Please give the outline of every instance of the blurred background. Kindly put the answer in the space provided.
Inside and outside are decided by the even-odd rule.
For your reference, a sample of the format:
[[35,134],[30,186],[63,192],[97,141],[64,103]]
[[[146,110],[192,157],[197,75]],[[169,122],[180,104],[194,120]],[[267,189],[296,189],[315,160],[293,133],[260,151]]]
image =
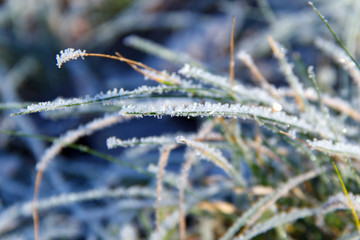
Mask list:
[[[157,85],[151,81],[147,81],[126,64],[108,59],[90,57],[64,64],[61,69],[57,69],[55,56],[64,48],[84,49],[88,52],[112,54],[119,52],[126,57],[146,64],[158,70],[177,71],[182,66],[142,52],[130,46],[129,36],[137,35],[160,44],[178,53],[187,54],[215,73],[228,76],[230,42],[232,17],[236,15],[235,36],[235,55],[243,49],[250,54],[265,77],[274,85],[281,86],[285,83],[276,61],[272,56],[266,37],[270,35],[289,49],[289,57],[295,64],[295,73],[305,77],[307,65],[315,65],[320,85],[323,89],[335,87],[342,90],[337,93],[345,99],[350,99],[352,92],[348,77],[327,57],[314,47],[314,40],[317,36],[333,40],[326,27],[305,0],[227,0],[72,0],[2,0],[0,4],[0,94],[2,111],[0,121],[0,129],[19,131],[29,134],[39,134],[56,137],[69,130],[89,121],[102,113],[59,115],[35,114],[24,116],[9,117],[11,113],[15,112],[33,102],[48,101],[60,97],[66,98],[92,96],[100,92],[115,88],[133,89],[141,85]],[[32,239],[32,216],[24,216],[8,223],[8,213],[13,207],[32,200],[36,163],[50,144],[34,137],[17,137],[2,134],[0,141],[0,239]],[[142,212],[143,223],[139,224],[136,211],[111,212],[111,201],[105,200],[74,204],[42,215],[45,227],[44,239],[121,239],[123,231],[136,231],[139,237],[146,236],[146,219],[153,219],[153,202],[143,203],[149,210]],[[49,167],[42,182],[40,197],[44,198],[58,194],[124,185],[129,186],[139,183],[154,187],[154,180],[76,150],[65,149]],[[196,120],[165,118],[161,120],[147,118],[127,122],[84,138],[78,142],[120,158],[130,153],[122,150],[107,151],[105,142],[107,138],[114,135],[122,139],[178,132],[194,132],[200,123]],[[328,19],[331,25],[354,55],[359,57],[360,2],[355,0],[319,0],[313,2]],[[235,76],[246,84],[252,84],[249,73],[236,58]],[[182,154],[175,152],[169,163],[169,170],[177,172],[182,161]],[[152,151],[138,161],[140,167],[158,160],[158,151]],[[201,171],[211,171],[212,165],[204,163]]]

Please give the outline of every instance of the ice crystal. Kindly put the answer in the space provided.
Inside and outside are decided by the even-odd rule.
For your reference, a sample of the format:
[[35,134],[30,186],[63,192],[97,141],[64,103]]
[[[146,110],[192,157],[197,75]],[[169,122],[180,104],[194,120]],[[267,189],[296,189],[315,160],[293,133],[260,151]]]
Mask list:
[[67,48],[69,49],[61,50],[60,52],[60,56],[58,53],[56,56],[57,64],[55,64],[59,67],[57,68],[61,68],[62,64],[71,60],[75,60],[80,57],[81,57],[83,60],[86,53],[86,51],[84,50],[79,50],[81,49],[76,50],[72,48]]

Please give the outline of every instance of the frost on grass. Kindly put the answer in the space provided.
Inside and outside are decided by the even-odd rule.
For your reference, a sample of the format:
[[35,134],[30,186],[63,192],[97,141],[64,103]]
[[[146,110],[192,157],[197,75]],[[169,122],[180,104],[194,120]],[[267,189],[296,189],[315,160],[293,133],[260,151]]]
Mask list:
[[120,99],[137,98],[142,97],[149,96],[153,94],[162,94],[167,92],[176,91],[182,92],[187,90],[180,89],[176,87],[161,85],[154,87],[145,86],[145,85],[133,90],[129,91],[127,90],[114,88],[113,90],[109,90],[105,93],[101,92],[94,96],[86,96],[83,98],[74,98],[68,99],[58,98],[53,101],[42,102],[35,104],[30,105],[25,109],[19,110],[21,111],[12,115],[27,114],[45,111],[59,110],[59,109],[72,107],[79,106],[116,99]]
[[165,175],[165,168],[167,164],[169,158],[170,152],[177,146],[175,145],[171,145],[167,147],[162,147],[162,149],[160,149],[160,157],[158,163],[157,185],[156,192],[156,202],[155,206],[156,210],[156,228],[159,228],[161,219],[160,212],[160,205],[162,198],[163,178],[164,173]]
[[271,47],[275,56],[278,60],[280,65],[280,67],[290,86],[295,92],[296,93],[295,97],[298,104],[301,110],[302,111],[306,110],[305,109],[306,100],[304,90],[302,84],[301,84],[299,79],[294,73],[293,68],[293,64],[290,63],[286,57],[286,50],[280,43],[276,42],[273,38],[269,37],[268,36],[268,40]]
[[[226,183],[212,185],[204,189],[199,189],[196,191],[194,191],[192,195],[185,204],[184,208],[184,212],[188,211],[198,203],[204,199],[208,199],[213,196],[221,192],[223,193],[230,190],[234,188],[234,184],[229,182],[224,182]],[[179,210],[175,210],[165,218],[160,227],[151,233],[150,240],[164,239],[167,234],[178,224],[179,218]]]
[[346,70],[347,70],[350,75],[351,76],[358,87],[360,90],[360,71],[357,67],[353,60],[349,57],[343,49],[337,46],[331,42],[321,38],[316,38],[315,43],[316,47],[323,51],[323,52],[331,57],[340,65]]
[[246,183],[246,182],[242,176],[231,164],[223,155],[220,150],[211,147],[206,144],[188,139],[183,136],[179,136],[175,138],[178,143],[182,143],[197,150],[199,155],[204,158],[209,160],[222,169],[232,178],[239,184],[245,187]]
[[176,144],[175,137],[174,135],[169,136],[165,135],[161,135],[163,136],[153,136],[140,138],[136,138],[136,137],[126,140],[122,140],[114,136],[107,139],[107,145],[108,149],[112,149],[118,147],[124,147],[145,146],[162,146],[172,144]]
[[79,58],[80,56],[83,60],[86,53],[86,51],[84,50],[79,50],[81,49],[76,50],[72,48],[67,48],[69,49],[61,50],[60,52],[60,56],[58,53],[56,56],[57,64],[58,68],[61,68],[62,64],[63,64],[71,60],[75,60]]
[[306,217],[311,216],[317,213],[317,209],[297,209],[287,213],[284,212],[277,215],[271,218],[264,222],[257,224],[251,229],[247,231],[239,237],[233,239],[236,240],[249,240],[278,226],[280,226],[284,224],[293,222],[299,219],[305,218]]
[[[352,207],[349,205],[349,201],[347,197],[347,196],[342,193],[339,193],[335,195],[328,198],[328,199],[321,207],[321,211],[323,214],[327,212],[333,211],[341,209],[349,209]],[[355,209],[358,211],[360,210],[360,195],[354,195],[353,193],[349,193],[349,197]]]
[[326,171],[326,168],[317,168],[319,169],[312,170],[305,173],[297,176],[289,180],[285,183],[280,185],[275,192],[264,197],[258,201],[249,209],[240,216],[227,231],[221,239],[222,240],[228,240],[232,238],[240,229],[242,227],[246,224],[249,226],[253,224],[256,220],[260,218],[264,211],[274,205],[278,199],[288,193],[292,189],[300,184],[317,176]]
[[200,68],[190,66],[189,64],[185,64],[178,72],[188,78],[193,78],[202,80],[206,83],[226,89],[230,87],[228,79],[224,77],[215,75],[207,71]]
[[[37,210],[44,210],[77,202],[96,200],[107,198],[119,198],[123,197],[130,198],[134,198],[138,197],[143,198],[150,198],[152,199],[156,197],[154,190],[146,187],[133,186],[128,188],[120,187],[113,189],[96,189],[83,192],[63,194],[39,201],[37,204]],[[32,201],[23,205],[21,210],[24,215],[32,215]]]
[[260,88],[248,86],[244,86],[238,83],[238,82],[233,86],[230,85],[230,80],[225,77],[213,74],[203,69],[185,64],[178,72],[183,75],[189,78],[193,78],[198,80],[205,84],[209,84],[215,87],[223,89],[227,94],[234,93],[233,97],[239,102],[244,101],[250,101],[260,103],[267,105],[270,105],[277,100],[271,96],[268,92]]
[[263,107],[250,106],[238,104],[226,104],[205,102],[205,104],[194,103],[189,105],[180,104],[176,106],[166,105],[167,104],[161,105],[141,104],[124,106],[124,107],[120,112],[120,114],[128,115],[126,114],[142,116],[158,116],[158,117],[166,115],[170,116],[183,117],[224,117],[250,119],[257,119],[266,122],[270,122],[273,124],[277,124],[289,127],[293,127],[308,132],[314,132],[313,126],[306,122],[306,121],[295,116],[288,115],[284,112],[274,112],[271,108]]
[[[353,107],[350,103],[340,98],[335,96],[331,96],[326,94],[321,95],[323,103],[327,106],[335,110],[345,114],[357,121],[360,122],[360,114],[357,109]],[[308,99],[312,101],[319,101],[318,96],[315,90],[311,88],[308,88],[305,93],[307,98]]]
[[[41,200],[37,204],[37,209],[43,211],[61,206],[68,205],[78,202],[91,201],[104,199],[109,198],[115,198],[117,199],[122,198],[127,199],[133,203],[131,206],[134,207],[137,203],[137,199],[149,199],[153,204],[153,199],[155,199],[156,195],[153,188],[138,186],[132,186],[127,188],[119,187],[112,189],[105,188],[93,189],[87,191],[62,194],[54,196]],[[22,224],[24,222],[20,219],[23,219],[32,215],[32,209],[33,203],[34,202],[30,201],[23,204],[16,204],[4,210],[0,214],[0,234],[6,232],[14,227],[18,224]],[[171,196],[167,195],[165,196],[169,198]]]
[[316,149],[327,153],[333,155],[343,155],[349,157],[360,158],[360,146],[352,144],[340,142],[334,143],[333,141],[325,140],[315,140],[313,141],[307,141],[307,143]]
[[21,111],[17,113],[14,115],[23,114],[28,114],[37,112],[57,110],[68,107],[72,107],[77,106],[108,100],[114,98],[123,96],[126,92],[128,92],[123,89],[119,90],[115,88],[115,89],[107,91],[106,93],[102,93],[102,92],[98,94],[93,97],[89,96],[85,96],[84,98],[74,98],[68,99],[58,98],[53,101],[42,102],[35,104],[30,105],[25,109],[19,110]]
[[[284,212],[277,215],[263,222],[261,222],[255,225],[250,229],[244,232],[242,235],[234,239],[239,240],[247,240],[251,239],[276,227],[284,224],[293,222],[306,217],[320,214],[324,214],[338,210],[351,209],[348,198],[343,193],[339,193],[329,198],[324,204],[319,207],[314,208],[296,209],[289,212]],[[349,193],[349,196],[356,210],[360,210],[360,196]],[[359,234],[357,231],[357,236]]]
[[55,157],[59,153],[63,147],[76,141],[80,138],[86,135],[90,135],[94,132],[105,128],[120,122],[127,120],[131,118],[131,116],[120,116],[117,114],[113,114],[111,115],[107,115],[101,118],[96,119],[84,125],[79,126],[77,129],[71,130],[59,137],[57,141],[52,144],[45,152],[42,156],[37,166],[38,171],[44,171],[49,161]]

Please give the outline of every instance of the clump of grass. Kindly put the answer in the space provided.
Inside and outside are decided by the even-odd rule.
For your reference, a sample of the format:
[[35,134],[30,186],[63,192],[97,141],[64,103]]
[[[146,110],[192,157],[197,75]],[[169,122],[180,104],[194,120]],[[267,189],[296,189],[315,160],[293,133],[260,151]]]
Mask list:
[[[212,72],[202,64],[184,55],[178,55],[170,50],[146,40],[133,36],[127,39],[128,44],[183,65],[179,70],[171,73],[155,69],[141,62],[127,58],[118,53],[112,55],[87,52],[83,50],[65,49],[56,58],[58,67],[76,58],[101,57],[124,62],[147,79],[155,81],[157,86],[141,86],[133,90],[116,89],[80,98],[59,99],[30,105],[14,114],[13,117],[40,112],[77,112],[81,114],[93,113],[94,107],[104,115],[65,133],[57,139],[47,139],[53,143],[42,155],[38,164],[33,203],[24,203],[0,213],[0,233],[15,224],[15,218],[30,217],[32,208],[35,228],[35,240],[40,239],[39,227],[45,224],[40,221],[38,212],[77,202],[113,198],[119,199],[120,203],[116,210],[131,208],[141,223],[137,226],[131,225],[132,232],[136,229],[148,239],[186,239],[193,236],[202,239],[210,233],[213,239],[251,239],[256,236],[279,238],[285,233],[290,235],[295,234],[290,225],[295,226],[304,218],[312,227],[320,229],[324,237],[330,232],[334,237],[353,236],[360,224],[355,212],[360,210],[359,196],[354,194],[360,187],[353,183],[357,176],[347,174],[348,168],[356,175],[360,153],[358,142],[359,127],[353,123],[359,121],[360,114],[352,101],[343,99],[321,92],[314,73],[314,67],[310,66],[307,76],[298,76],[284,46],[269,35],[268,41],[288,87],[278,88],[266,79],[250,55],[241,50],[237,56],[253,74],[255,85],[246,85],[243,81],[236,79],[234,71],[234,51],[235,19],[234,17],[230,45],[230,59],[229,76],[223,76]],[[72,147],[103,159],[116,162],[117,158],[75,143],[78,139],[117,124],[147,117],[156,117],[161,125],[161,118],[168,117],[205,119],[198,131],[190,133],[176,133],[121,140],[118,136],[109,136],[106,142],[108,149],[126,148],[124,155],[133,163],[131,167],[141,174],[151,176],[144,186],[140,183],[108,189],[95,189],[83,192],[66,193],[46,199],[38,199],[41,180],[50,162],[63,148]],[[335,61],[346,69],[357,84],[358,65],[336,35],[336,40],[341,42],[341,48],[317,43],[318,47],[333,57],[347,57],[345,61]],[[354,220],[347,216],[334,215],[345,223],[338,233],[325,223],[321,224],[312,217],[323,218],[325,214],[341,210],[351,210]],[[148,158],[153,149],[160,149],[157,166],[148,163],[144,166],[136,163]],[[179,151],[183,161],[180,170],[172,171],[166,169],[171,161],[179,159]],[[199,222],[210,219],[217,224],[205,232],[200,232]],[[204,170],[199,159],[206,159],[216,171],[209,173]],[[314,85],[307,86],[303,78],[309,78]],[[219,198],[228,203],[222,205],[217,202]],[[152,216],[144,217],[150,207]],[[337,172],[332,171],[332,161]],[[227,211],[226,206],[233,210]],[[344,194],[339,194],[343,188]]]

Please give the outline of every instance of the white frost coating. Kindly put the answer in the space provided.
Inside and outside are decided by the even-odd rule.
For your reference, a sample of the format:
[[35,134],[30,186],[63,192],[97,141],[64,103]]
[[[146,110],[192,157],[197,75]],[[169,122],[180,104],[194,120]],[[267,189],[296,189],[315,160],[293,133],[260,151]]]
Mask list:
[[293,64],[289,63],[287,58],[286,57],[286,48],[285,48],[279,43],[275,41],[273,41],[278,51],[274,50],[273,49],[275,57],[279,60],[281,70],[285,76],[287,81],[289,82],[289,84],[294,91],[299,95],[303,102],[306,102],[305,93],[304,94],[304,89],[298,77],[294,74],[293,69]]
[[240,228],[246,224],[250,226],[260,218],[264,211],[272,206],[281,197],[288,193],[292,189],[300,184],[317,176],[326,171],[326,168],[317,168],[317,169],[309,171],[300,175],[294,177],[289,180],[285,183],[280,185],[273,193],[267,195],[258,201],[254,204],[239,217],[227,231],[224,235],[220,240],[227,240],[232,239],[234,235],[238,232]]
[[60,56],[58,53],[56,56],[57,64],[55,64],[59,67],[57,68],[61,68],[62,64],[71,60],[75,60],[80,57],[81,57],[83,60],[86,53],[86,51],[84,50],[79,50],[81,49],[76,50],[72,48],[67,48],[69,49],[61,50],[60,52]]
[[138,235],[138,231],[136,227],[132,224],[128,223],[121,227],[121,229],[119,231],[119,239],[122,240],[137,240],[139,239]]
[[200,68],[190,66],[189,64],[185,64],[178,72],[183,75],[189,78],[194,78],[200,80],[205,83],[210,84],[214,86],[219,87],[226,91],[230,93],[231,92],[235,93],[234,97],[238,100],[249,100],[262,103],[268,105],[276,101],[268,92],[260,88],[245,86],[237,83],[233,86],[230,85],[230,81],[228,78],[216,75],[215,75]]
[[[343,126],[343,124],[336,120],[332,118],[328,120],[326,115],[325,117],[322,111],[321,111],[317,108],[312,105],[308,105],[305,112],[302,113],[298,116],[302,119],[306,119],[308,123],[312,124],[314,127],[313,131],[319,133],[323,138],[332,139],[336,139],[336,137],[333,131],[337,131],[337,136],[338,138],[342,138],[340,131],[341,130],[336,128]],[[335,124],[340,124],[335,128],[331,128]],[[329,124],[329,121],[331,121],[331,126]]]
[[[37,209],[42,210],[64,205],[70,204],[76,202],[86,201],[100,199],[109,198],[132,197],[130,198],[139,197],[155,198],[156,194],[152,188],[135,186],[133,187],[125,188],[121,187],[114,189],[97,189],[83,192],[63,194],[39,201],[37,204]],[[22,212],[25,216],[32,214],[33,203],[29,202],[22,206]]]
[[360,146],[352,144],[340,142],[335,143],[331,141],[327,140],[316,140],[312,141],[307,141],[307,143],[316,149],[323,151],[327,153],[337,155],[335,154],[347,156],[349,157],[360,158]]
[[235,118],[240,117],[246,119],[253,119],[260,118],[265,121],[287,126],[289,125],[298,129],[308,132],[314,132],[314,127],[304,120],[297,117],[288,115],[284,112],[274,112],[271,108],[251,106],[236,104],[226,104],[205,102],[207,103],[203,104],[195,103],[187,105],[180,104],[176,106],[168,105],[164,104],[160,106],[159,105],[145,104],[129,105],[124,107],[120,112],[120,114],[128,115],[151,116],[160,116],[167,115],[179,117],[218,117],[222,116]]
[[199,155],[205,159],[209,160],[222,169],[239,184],[243,186],[247,185],[246,184],[246,181],[242,178],[241,174],[235,169],[223,155],[220,150],[211,147],[206,144],[188,139],[183,136],[179,136],[175,138],[178,143],[183,143],[197,150]]
[[98,94],[93,97],[89,96],[85,96],[84,98],[74,98],[68,99],[58,98],[53,101],[41,102],[37,104],[28,105],[26,109],[24,109],[20,110],[20,113],[25,114],[38,112],[45,111],[49,111],[59,109],[66,107],[76,106],[86,104],[92,103],[97,101],[106,100],[113,98],[121,96],[129,92],[122,89],[119,90],[115,88],[115,89],[107,91],[106,93],[102,93],[102,92]]
[[[327,213],[325,212],[333,211],[339,209],[348,209],[352,207],[349,205],[349,201],[347,197],[347,196],[342,193],[339,193],[335,195],[330,197],[329,198],[322,206],[322,213]],[[349,196],[353,205],[356,210],[359,210],[360,208],[360,195],[354,195],[353,193],[349,192]]]
[[[219,192],[223,192],[234,188],[233,184],[229,182],[224,183],[226,184],[214,184],[206,189],[204,190],[200,189],[195,191],[195,195],[188,199],[184,207],[184,212],[186,212],[198,203],[204,199],[209,199],[209,197],[219,193]],[[168,233],[171,230],[178,224],[179,218],[179,211],[175,210],[165,218],[160,227],[152,233],[149,239],[152,240],[156,240],[163,239]]]
[[107,138],[106,143],[108,149],[112,149],[120,145],[119,143],[121,143],[121,139],[118,139],[114,136]]
[[318,208],[312,209],[307,208],[305,209],[294,210],[290,212],[284,212],[277,215],[265,221],[255,225],[254,227],[249,230],[244,232],[240,237],[234,238],[234,240],[249,240],[278,226],[280,226],[284,224],[293,222],[299,219],[314,215],[318,212]]
[[[109,90],[105,93],[100,92],[100,93],[94,96],[86,96],[83,98],[78,98],[66,99],[58,98],[53,101],[42,102],[35,104],[30,105],[25,109],[20,110],[19,114],[26,114],[45,111],[57,110],[62,108],[82,105],[89,104],[96,102],[105,101],[110,100],[116,98],[128,98],[137,97],[141,95],[162,94],[164,92],[177,91],[181,92],[186,90],[179,89],[176,87],[161,85],[154,87],[150,87],[145,85],[130,91],[122,89],[119,90],[115,88],[113,90]],[[197,85],[192,87],[201,89]]]
[[119,116],[117,113],[112,115],[108,115],[101,118],[96,119],[86,124],[87,125],[80,126],[76,129],[68,131],[63,135],[59,137],[58,141],[54,142],[45,152],[38,163],[36,167],[38,171],[45,171],[47,165],[49,161],[55,157],[61,150],[65,145],[75,142],[78,139],[86,135],[89,135],[98,130],[100,130],[112,125],[131,118],[131,116]]
[[242,50],[238,53],[237,57],[243,62],[249,62],[253,63],[253,59],[252,58],[246,51]]
[[215,86],[219,86],[223,88],[227,88],[230,87],[228,78],[223,77],[212,74],[200,68],[190,66],[189,64],[185,64],[183,68],[181,68],[178,72],[183,75],[189,78],[193,77],[194,78],[199,78]]
[[145,69],[141,69],[141,70],[144,74],[144,80],[154,79],[169,80],[169,74],[165,71],[161,71],[161,74],[160,74],[157,72],[156,71],[144,68]]
[[145,146],[151,146],[158,145],[160,146],[172,144],[176,144],[175,138],[176,137],[172,136],[162,135],[164,136],[152,136],[140,138],[136,138],[136,137],[126,140],[122,140],[118,138],[114,137],[111,137],[107,139],[107,145],[108,149],[112,149],[118,147],[124,147]]
[[321,38],[317,38],[315,41],[315,46],[331,57],[346,70],[347,70],[359,88],[360,88],[360,71],[357,67],[356,65],[351,59],[345,52],[343,49],[337,46],[331,42]]

